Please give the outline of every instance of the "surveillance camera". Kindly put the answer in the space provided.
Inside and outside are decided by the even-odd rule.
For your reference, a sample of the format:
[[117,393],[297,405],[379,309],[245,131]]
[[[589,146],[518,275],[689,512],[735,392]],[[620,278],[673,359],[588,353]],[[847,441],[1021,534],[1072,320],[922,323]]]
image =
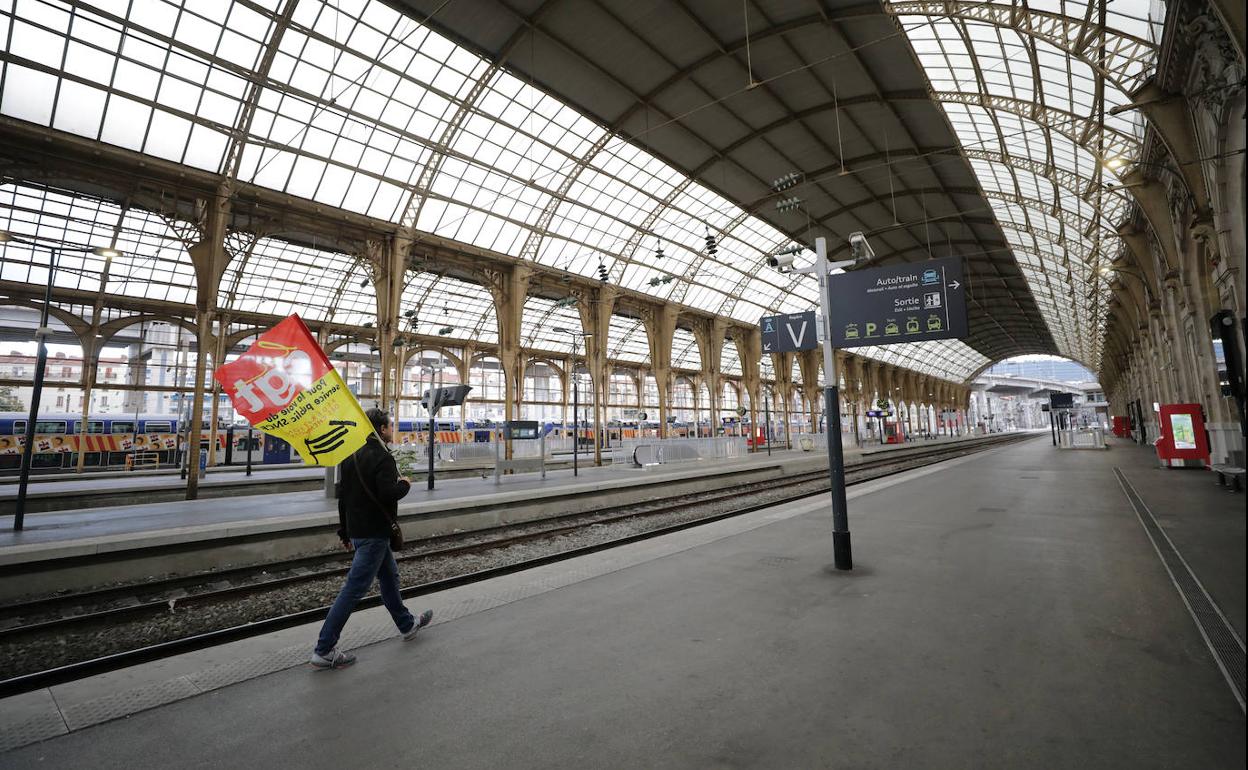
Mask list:
[[851,256],[855,262],[860,264],[867,261],[874,259],[876,255],[862,232],[854,232],[849,235],[848,239]]
[[777,254],[769,257],[769,266],[782,273],[790,272],[793,268],[794,254]]

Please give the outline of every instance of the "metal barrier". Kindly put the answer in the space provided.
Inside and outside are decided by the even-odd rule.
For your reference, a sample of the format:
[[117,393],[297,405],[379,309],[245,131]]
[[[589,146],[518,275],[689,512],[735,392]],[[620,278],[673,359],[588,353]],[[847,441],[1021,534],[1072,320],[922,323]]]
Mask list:
[[821,433],[814,434],[806,433],[802,433],[795,435],[794,446],[802,451],[827,450],[827,433]]
[[441,454],[451,462],[461,462],[471,460],[490,460],[494,458],[495,454],[494,446],[495,442],[487,443],[466,443],[446,445]]
[[626,462],[638,467],[705,460],[721,460],[745,457],[748,451],[745,439],[737,437],[718,437],[698,439],[674,439],[628,440],[623,442],[613,456],[614,462]]
[[1058,449],[1107,449],[1103,427],[1091,427],[1093,428],[1071,429],[1058,431]]
[[512,439],[512,460],[503,459],[504,442],[496,441],[492,443],[494,460],[494,484],[499,484],[504,473],[540,472],[542,478],[546,478],[546,457],[545,436],[535,439]]

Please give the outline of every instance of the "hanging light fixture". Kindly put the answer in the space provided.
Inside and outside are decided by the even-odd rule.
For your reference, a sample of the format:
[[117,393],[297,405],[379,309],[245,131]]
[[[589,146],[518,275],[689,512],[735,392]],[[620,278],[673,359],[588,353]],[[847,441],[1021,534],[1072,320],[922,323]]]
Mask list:
[[772,181],[772,188],[777,192],[790,188],[798,184],[801,177],[800,172],[792,171]]

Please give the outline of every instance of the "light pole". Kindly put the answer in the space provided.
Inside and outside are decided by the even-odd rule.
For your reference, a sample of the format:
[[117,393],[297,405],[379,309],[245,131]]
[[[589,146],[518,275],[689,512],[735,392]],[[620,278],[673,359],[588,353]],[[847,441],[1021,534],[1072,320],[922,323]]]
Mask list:
[[793,269],[792,258],[770,257],[771,267],[800,274],[814,274],[818,280],[823,324],[826,331],[822,345],[825,379],[825,412],[829,429],[827,444],[830,469],[833,522],[833,544],[835,567],[840,570],[852,570],[852,550],[848,525],[840,412],[838,377],[831,339],[831,313],[830,278],[831,270],[857,266],[875,256],[862,233],[853,233],[848,238],[853,259],[829,263],[825,238],[817,238],[815,242],[816,262],[807,268]]
[[[434,465],[436,421],[435,411],[437,403],[436,399],[441,383],[441,374],[444,364],[441,351],[438,351],[435,365],[430,367],[430,380],[429,399],[427,407],[429,414],[429,432],[427,478],[427,490],[433,490],[435,486]],[[439,383],[435,385],[435,373]]]
[[573,357],[571,376],[573,380],[573,420],[574,424],[573,443],[574,476],[579,475],[579,376],[576,370],[576,359],[579,355],[579,339],[592,337],[594,333],[580,332],[575,332],[562,327],[553,327],[554,332],[568,334],[572,337]]
[[767,449],[768,456],[771,457],[771,423],[770,414],[771,390],[769,387],[766,391],[764,401],[765,420],[764,439]]
[[[36,331],[37,353],[30,410],[25,430],[22,458],[20,468],[19,487],[15,508],[14,531],[22,531],[24,524],[25,504],[33,455],[33,447],[37,415],[40,403],[47,358],[47,348],[46,339],[51,333],[49,322],[51,298],[57,262],[61,252],[91,253],[107,259],[105,270],[112,259],[121,255],[121,251],[108,247],[82,247],[61,245],[55,246],[45,246],[33,238],[20,237],[8,231],[0,230],[0,243],[20,243],[35,249],[46,249],[50,255],[43,305],[41,309],[39,326]],[[80,426],[79,434],[82,435],[84,426]]]

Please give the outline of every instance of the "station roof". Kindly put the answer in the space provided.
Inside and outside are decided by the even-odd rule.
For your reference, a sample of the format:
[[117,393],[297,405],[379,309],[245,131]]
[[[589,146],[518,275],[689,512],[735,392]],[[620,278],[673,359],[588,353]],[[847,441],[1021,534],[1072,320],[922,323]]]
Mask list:
[[[76,2],[25,0],[0,13],[9,47],[3,62],[0,113],[590,277],[752,324],[764,313],[803,311],[817,302],[811,281],[769,271],[767,256],[825,235],[836,255],[851,231],[867,232],[883,263],[959,254],[966,260],[971,312],[969,339],[858,349],[865,354],[958,382],[998,359],[1024,353],[1058,353],[1097,367],[1108,288],[1096,270],[1119,248],[1113,228],[1128,202],[1101,182],[1107,166],[1123,172],[1138,155],[1138,125],[1107,113],[1152,66],[1147,9],[1142,0],[1119,1],[1108,21],[1123,33],[1091,34],[1096,9],[1081,4],[766,2],[734,6],[713,0],[665,2],[638,0],[394,0],[173,0]],[[110,267],[107,291],[193,302],[193,280],[177,226],[139,209],[37,187],[6,183],[0,193],[12,229],[86,243],[115,235],[126,256]],[[221,285],[221,307],[300,313],[358,325],[373,317],[374,303],[359,256],[267,236],[245,246]],[[416,310],[414,332],[495,341],[491,296],[482,287],[446,275],[415,273],[402,305]],[[525,305],[523,344],[549,351],[570,351],[570,339],[550,330],[579,325],[576,312],[535,296]],[[643,363],[650,357],[640,320],[616,317],[609,356]],[[42,283],[40,262],[9,243],[2,268],[5,279]],[[64,280],[94,288],[105,266],[92,255],[68,255]],[[796,185],[777,191],[772,181],[792,172]],[[787,198],[801,199],[791,211],[776,208]]]

